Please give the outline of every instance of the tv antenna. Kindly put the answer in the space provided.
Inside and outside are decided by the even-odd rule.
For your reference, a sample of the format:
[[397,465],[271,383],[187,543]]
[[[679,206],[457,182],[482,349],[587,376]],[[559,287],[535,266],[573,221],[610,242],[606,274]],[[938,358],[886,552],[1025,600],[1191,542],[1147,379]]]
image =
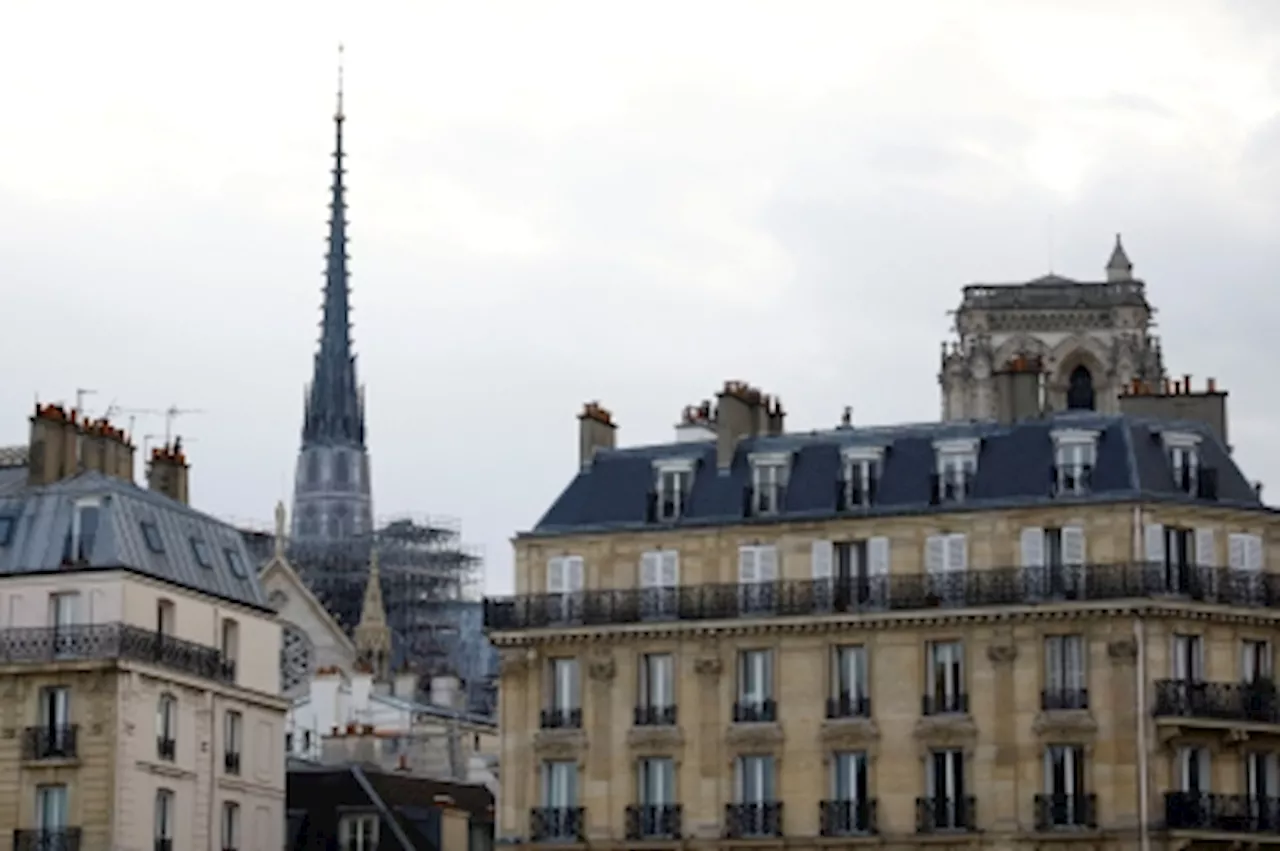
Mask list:
[[169,445],[172,434],[173,421],[179,416],[189,414],[200,414],[205,412],[200,409],[180,409],[176,405],[172,405],[163,412],[166,419],[164,440],[166,445]]
[[125,414],[129,416],[129,427],[126,431],[130,435],[134,434],[135,427],[137,416],[157,416],[162,415],[166,412],[156,409],[135,409],[120,407],[114,400],[107,407],[103,415],[104,419],[109,420],[116,415],[121,414]]
[[84,407],[83,408],[85,396],[96,394],[96,390],[84,388],[77,388],[75,391],[76,402],[75,409],[77,413],[83,415]]

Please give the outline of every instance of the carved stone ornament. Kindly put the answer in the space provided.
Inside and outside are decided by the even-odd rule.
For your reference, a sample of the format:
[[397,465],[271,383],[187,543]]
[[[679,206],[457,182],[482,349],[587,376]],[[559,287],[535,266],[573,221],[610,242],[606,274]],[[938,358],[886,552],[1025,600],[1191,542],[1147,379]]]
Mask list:
[[1038,713],[1033,723],[1033,731],[1039,736],[1049,738],[1065,737],[1072,738],[1090,737],[1097,732],[1097,723],[1090,710],[1055,710]]
[[914,732],[916,739],[931,747],[949,748],[954,747],[971,747],[976,740],[977,728],[973,719],[969,714],[957,715],[924,716],[917,721]]
[[718,656],[714,657],[703,656],[695,659],[695,671],[700,675],[711,677],[716,677],[721,674],[723,667],[722,661]]
[[878,741],[880,735],[877,724],[871,718],[854,718],[830,719],[823,721],[820,732],[821,740],[829,749],[837,751],[852,750],[865,750]]
[[1017,646],[1012,643],[990,644],[987,649],[987,654],[990,661],[996,664],[1005,664],[1013,662],[1017,655]]
[[683,735],[679,727],[671,726],[658,726],[644,725],[630,728],[627,735],[628,743],[634,749],[647,752],[658,752],[665,753],[673,749],[682,747],[684,743]]
[[1137,644],[1134,638],[1129,637],[1109,641],[1108,648],[1108,654],[1111,659],[1120,662],[1129,662],[1135,660],[1137,655]]
[[598,650],[593,653],[588,663],[588,673],[591,679],[604,682],[612,680],[616,674],[616,666],[614,658],[607,650]]
[[749,750],[769,748],[781,744],[784,737],[781,725],[775,721],[766,723],[742,723],[729,725],[726,734],[726,743],[731,746]]
[[585,747],[585,736],[582,730],[574,729],[549,729],[539,731],[535,734],[534,747],[540,756],[546,759],[555,760],[577,759]]

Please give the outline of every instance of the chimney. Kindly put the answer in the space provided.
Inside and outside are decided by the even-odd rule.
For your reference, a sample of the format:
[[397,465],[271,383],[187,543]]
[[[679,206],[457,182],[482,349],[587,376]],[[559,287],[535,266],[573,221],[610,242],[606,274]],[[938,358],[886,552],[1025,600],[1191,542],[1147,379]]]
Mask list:
[[188,474],[189,468],[182,450],[181,438],[176,438],[173,443],[153,449],[147,475],[148,488],[163,494],[174,500],[185,504],[189,503],[188,484]]
[[744,438],[756,436],[760,425],[758,410],[761,393],[744,382],[726,380],[723,390],[717,395],[716,428],[717,450],[717,461],[719,469],[728,470],[731,466],[738,442]]
[[430,683],[430,701],[431,705],[456,709],[460,708],[461,683],[458,677],[450,675],[432,676]]
[[1004,424],[1011,424],[1037,417],[1042,413],[1041,392],[1042,364],[1039,358],[1018,355],[1007,363],[995,376],[997,420]]
[[715,424],[710,400],[704,400],[700,404],[687,406],[682,412],[681,421],[676,427],[676,443],[709,441],[715,439]]
[[79,451],[80,431],[74,409],[69,412],[60,405],[55,404],[41,405],[37,403],[30,424],[28,474],[27,483],[31,486],[51,484],[74,475],[79,471]]
[[614,449],[616,444],[616,426],[612,420],[610,412],[602,407],[596,400],[585,404],[583,410],[578,416],[580,423],[580,467],[584,470],[589,467],[597,451],[601,449]]
[[408,700],[416,700],[419,678],[416,672],[408,668],[403,668],[395,674],[392,686],[393,696]]
[[134,449],[123,430],[114,427],[106,419],[84,422],[82,428],[80,462],[80,467],[85,470],[93,470],[109,476],[133,482],[133,459]]

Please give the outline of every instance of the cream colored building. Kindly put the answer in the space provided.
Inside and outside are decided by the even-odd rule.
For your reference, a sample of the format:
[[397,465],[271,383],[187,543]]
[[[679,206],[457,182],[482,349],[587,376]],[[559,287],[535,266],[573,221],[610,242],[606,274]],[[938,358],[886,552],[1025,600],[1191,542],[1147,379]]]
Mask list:
[[122,433],[103,423],[86,423],[56,406],[36,407],[28,448],[0,453],[0,628],[0,828],[17,851],[220,849],[276,851],[283,846],[285,767],[279,664],[280,629],[263,595],[238,531],[186,506],[187,466],[179,445],[156,450],[149,462],[149,490],[132,483],[133,447]]
[[[1274,518],[1224,446],[1225,410],[1197,420],[1159,415],[1187,411],[1191,387],[1143,389],[1140,416],[1124,413],[1130,400],[1041,416],[1023,377],[1009,377],[1007,417],[932,424],[785,432],[782,404],[741,383],[727,383],[716,404],[689,408],[672,444],[619,449],[611,414],[592,403],[580,415],[581,470],[532,531],[516,536],[516,595],[486,600],[486,624],[502,655],[500,840],[523,846],[828,845],[1163,848],[1280,841],[1280,703],[1273,688],[1280,605],[1280,543]],[[1224,398],[1215,390],[1198,401],[1211,409]]]

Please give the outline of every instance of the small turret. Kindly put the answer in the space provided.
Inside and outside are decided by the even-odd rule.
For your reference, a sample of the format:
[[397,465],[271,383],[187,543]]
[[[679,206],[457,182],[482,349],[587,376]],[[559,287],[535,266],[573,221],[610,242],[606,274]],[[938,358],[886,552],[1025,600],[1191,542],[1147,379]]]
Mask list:
[[1122,245],[1121,235],[1117,233],[1113,250],[1106,266],[1107,282],[1133,281],[1133,265],[1129,259]]

